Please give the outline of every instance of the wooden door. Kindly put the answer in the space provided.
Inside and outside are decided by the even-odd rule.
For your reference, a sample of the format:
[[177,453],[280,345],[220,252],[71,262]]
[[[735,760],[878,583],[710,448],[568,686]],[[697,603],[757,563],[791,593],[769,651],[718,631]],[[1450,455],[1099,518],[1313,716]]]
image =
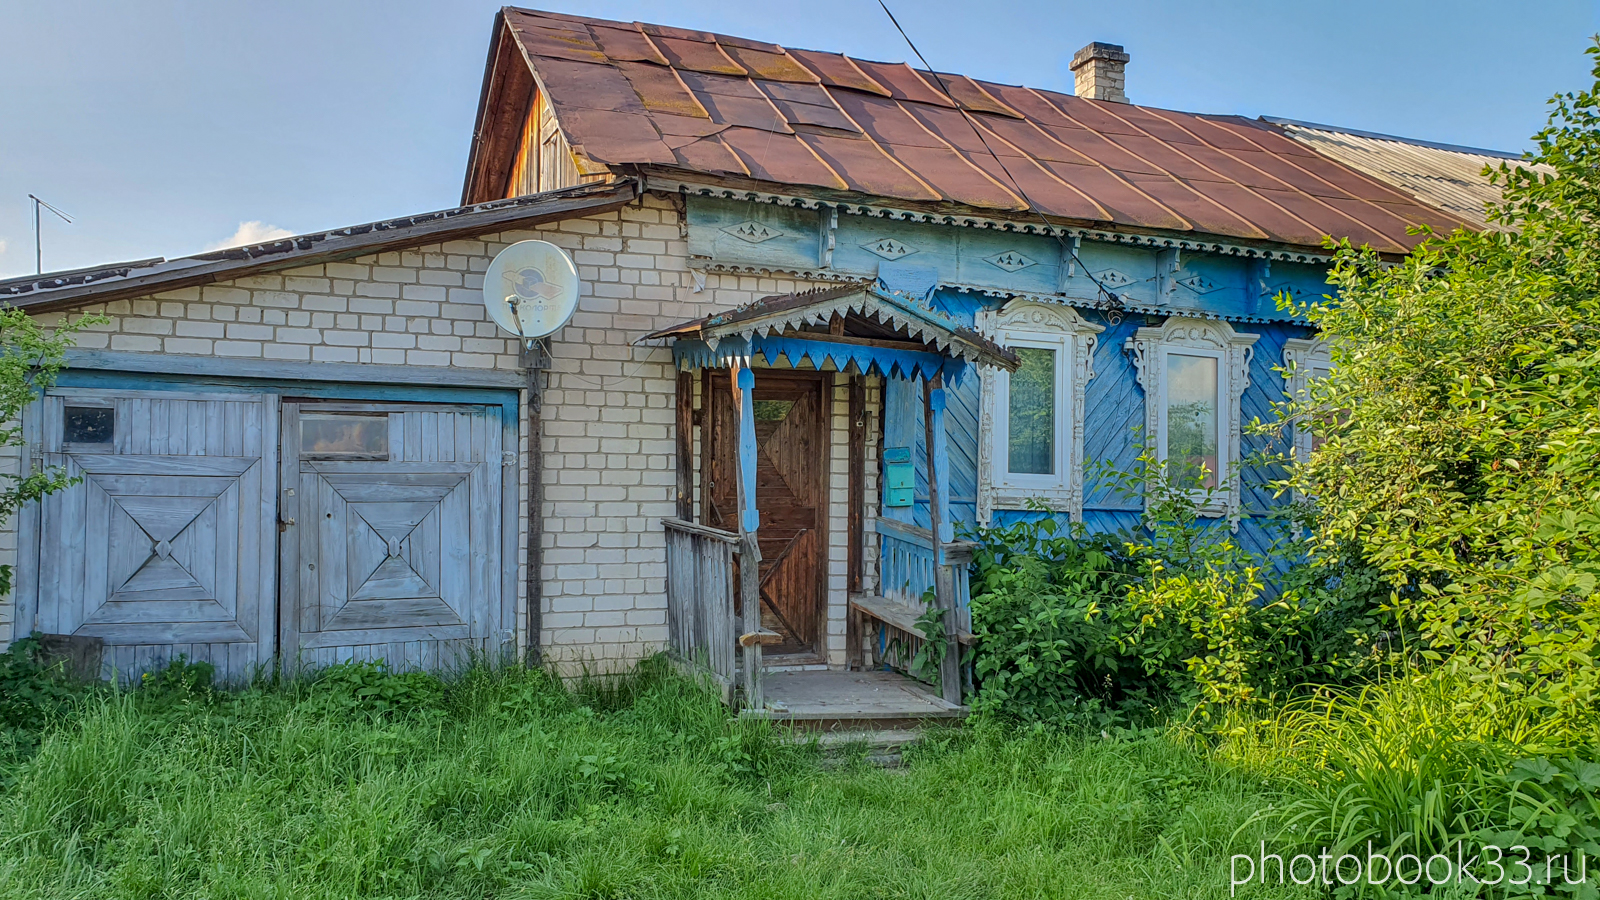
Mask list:
[[[757,446],[756,507],[761,516],[757,536],[762,556],[761,573],[762,624],[786,638],[772,653],[821,652],[826,619],[826,480],[828,449],[825,429],[825,377],[822,373],[757,371],[753,391],[754,419]],[[707,524],[724,528],[735,527],[738,520],[736,492],[738,427],[728,373],[716,372],[710,377],[712,440],[706,456],[709,464]]]
[[503,433],[500,406],[393,405],[287,401],[283,404],[284,470],[281,504],[284,518],[281,641],[290,666],[321,666],[348,660],[384,659],[395,669],[439,669],[465,663],[475,654],[496,654],[511,647],[516,617],[501,563],[503,533]]
[[43,397],[29,426],[45,465],[62,467],[77,483],[46,498],[26,516],[24,530],[35,535],[36,562],[24,566],[22,630],[97,637],[104,641],[103,670],[127,678],[161,666],[178,654],[215,665],[219,679],[241,681],[274,653],[276,555],[273,549],[276,470],[275,397],[259,395],[60,388]]

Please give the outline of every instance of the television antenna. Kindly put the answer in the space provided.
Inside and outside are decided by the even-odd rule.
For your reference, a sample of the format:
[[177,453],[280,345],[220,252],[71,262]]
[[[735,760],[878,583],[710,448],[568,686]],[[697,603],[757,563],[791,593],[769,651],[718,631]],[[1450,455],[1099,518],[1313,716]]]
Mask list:
[[70,225],[73,221],[69,216],[50,204],[30,193],[28,197],[33,201],[33,220],[35,236],[36,262],[36,274],[42,274],[42,252],[40,230],[40,213],[41,207],[47,209]]

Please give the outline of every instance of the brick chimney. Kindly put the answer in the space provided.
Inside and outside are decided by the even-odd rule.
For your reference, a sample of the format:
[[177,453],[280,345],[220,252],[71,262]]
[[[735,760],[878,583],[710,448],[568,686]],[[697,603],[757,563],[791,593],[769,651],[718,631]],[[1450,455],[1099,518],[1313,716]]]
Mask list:
[[1092,42],[1078,51],[1071,60],[1070,67],[1075,77],[1075,92],[1078,97],[1124,103],[1129,103],[1125,90],[1125,67],[1130,58],[1121,45],[1098,42]]

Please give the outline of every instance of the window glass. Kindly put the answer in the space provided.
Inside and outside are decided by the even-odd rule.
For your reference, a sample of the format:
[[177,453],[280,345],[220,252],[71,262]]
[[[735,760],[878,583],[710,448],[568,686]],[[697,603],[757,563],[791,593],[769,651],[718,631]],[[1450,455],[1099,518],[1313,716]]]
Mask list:
[[1008,471],[1012,473],[1047,475],[1054,474],[1056,425],[1056,351],[1049,349],[1020,347],[1014,349],[1021,361],[1020,368],[1009,377]]
[[795,401],[777,400],[754,400],[753,405],[753,417],[754,421],[771,422],[780,422],[785,419],[794,405]]
[[1207,488],[1218,486],[1219,463],[1218,404],[1218,361],[1215,357],[1170,353],[1167,360],[1167,436],[1166,458],[1189,467],[1204,467],[1205,471],[1201,485]]
[[96,407],[64,406],[62,442],[72,444],[112,444],[114,436],[115,412],[111,407]]
[[317,413],[305,413],[300,416],[301,436],[301,455],[311,457],[371,459],[388,459],[388,415],[372,415]]

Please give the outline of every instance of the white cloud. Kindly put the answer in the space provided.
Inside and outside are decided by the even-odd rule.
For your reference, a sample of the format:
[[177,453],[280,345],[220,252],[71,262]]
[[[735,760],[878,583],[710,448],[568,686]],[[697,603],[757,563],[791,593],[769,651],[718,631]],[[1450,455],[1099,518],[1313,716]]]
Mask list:
[[7,243],[4,239],[0,239],[0,255],[3,255],[6,251]]
[[257,220],[241,222],[235,233],[231,237],[206,247],[208,251],[258,244],[293,236],[294,232]]

